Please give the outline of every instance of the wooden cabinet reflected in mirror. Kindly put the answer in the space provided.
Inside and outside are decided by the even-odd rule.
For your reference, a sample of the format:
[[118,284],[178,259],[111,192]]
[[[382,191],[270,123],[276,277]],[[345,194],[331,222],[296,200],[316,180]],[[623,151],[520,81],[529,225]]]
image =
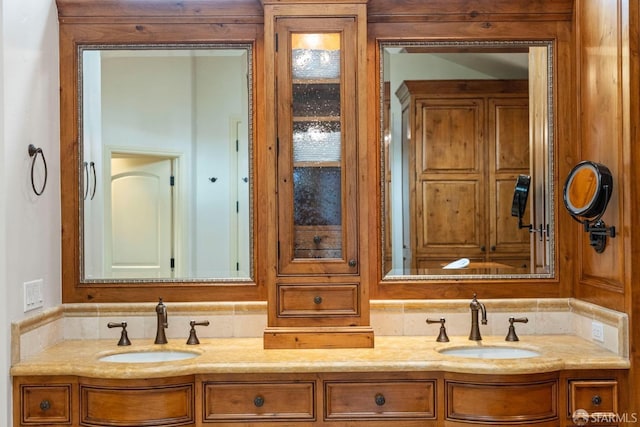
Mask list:
[[[553,253],[554,237],[548,230],[553,230],[552,145],[553,136],[550,114],[552,103],[552,45],[545,43],[523,42],[445,42],[441,43],[381,43],[381,68],[382,149],[383,237],[383,276],[390,280],[454,277],[476,278],[499,277],[554,277]],[[518,219],[511,216],[512,197],[517,178],[521,174],[532,175],[532,199],[523,221],[533,224],[532,230],[518,228]],[[462,258],[470,261],[463,269],[443,269],[447,264]]]

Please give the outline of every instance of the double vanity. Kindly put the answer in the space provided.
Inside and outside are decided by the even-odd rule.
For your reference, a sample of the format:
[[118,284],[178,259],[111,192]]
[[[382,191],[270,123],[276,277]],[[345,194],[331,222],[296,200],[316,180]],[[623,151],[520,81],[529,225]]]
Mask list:
[[616,372],[628,369],[628,361],[583,339],[568,335],[526,336],[523,342],[506,344],[503,337],[487,336],[480,342],[472,343],[465,337],[452,337],[450,343],[439,343],[427,337],[377,337],[375,349],[264,350],[261,338],[202,339],[196,349],[181,342],[156,346],[148,340],[134,340],[130,349],[117,348],[113,341],[65,341],[14,367],[15,391],[22,402],[16,426],[31,425],[128,426],[233,425],[238,422],[266,425],[276,420],[291,425],[369,425],[374,421],[397,426],[448,426],[479,423],[506,425],[525,423],[547,426],[570,425],[571,414],[578,409],[616,414],[617,397],[625,383]]
[[[374,304],[372,314],[376,335],[374,348],[298,349],[265,349],[258,322],[251,331],[240,329],[265,312],[263,304],[228,305],[167,303],[168,323],[167,344],[153,344],[158,321],[153,304],[140,304],[127,308],[111,305],[70,305],[16,331],[24,342],[59,333],[64,338],[43,351],[25,355],[13,366],[16,426],[34,425],[111,426],[169,426],[246,425],[331,426],[388,425],[409,426],[512,425],[571,426],[573,413],[579,409],[612,417],[618,411],[619,395],[627,389],[624,374],[630,365],[626,351],[626,316],[574,300],[486,301],[488,325],[480,325],[482,340],[469,340],[471,321],[469,302],[386,301]],[[449,342],[438,342],[438,327],[426,325],[425,318],[442,314],[447,320]],[[604,323],[606,343],[597,343],[584,336],[584,327],[594,321]],[[119,346],[119,333],[105,325],[115,319],[128,321],[131,345]],[[209,319],[212,325],[198,329],[199,344],[187,344],[190,319]],[[505,341],[511,315],[524,315],[531,321],[517,325],[519,341]],[[405,335],[383,335],[395,326],[404,329]],[[97,325],[98,334],[87,325]]]
[[[542,2],[362,0],[146,0],[57,0],[60,28],[61,131],[62,305],[14,324],[12,358],[14,427],[335,426],[463,426],[468,425],[565,427],[582,421],[575,414],[598,416],[599,425],[618,425],[615,416],[629,408],[629,334],[626,314],[573,298],[584,253],[579,227],[560,208],[558,186],[577,159],[574,10],[573,0]],[[531,185],[529,200],[515,202],[514,187],[524,176]],[[454,260],[467,260],[459,269],[443,269]]]

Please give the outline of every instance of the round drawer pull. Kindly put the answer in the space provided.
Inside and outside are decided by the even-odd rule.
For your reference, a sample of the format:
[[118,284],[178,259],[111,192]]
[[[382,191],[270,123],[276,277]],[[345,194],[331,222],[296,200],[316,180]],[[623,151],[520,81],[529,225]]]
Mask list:
[[386,402],[384,395],[380,394],[376,394],[375,399],[375,401],[376,405],[381,406],[383,406]]
[[314,303],[318,305],[322,303],[323,302],[323,298],[320,296],[315,296],[313,302],[314,300]]
[[593,404],[593,405],[598,406],[602,403],[602,399],[601,396],[597,395],[594,395],[591,400]]
[[265,399],[261,396],[256,396],[254,399],[254,405],[257,407],[261,407],[264,405],[265,401]]
[[50,409],[51,408],[51,404],[50,401],[45,399],[41,401],[39,406],[42,411],[46,411]]
[[321,236],[317,235],[316,234],[313,238],[313,242],[316,244],[320,244],[322,240]]
[[351,259],[350,261],[349,259],[348,265],[351,267],[356,267],[357,263],[355,259]]

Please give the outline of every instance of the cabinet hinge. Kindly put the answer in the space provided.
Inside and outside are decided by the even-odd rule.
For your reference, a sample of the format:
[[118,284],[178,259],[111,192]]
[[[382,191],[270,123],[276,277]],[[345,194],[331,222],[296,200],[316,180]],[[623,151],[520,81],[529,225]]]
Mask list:
[[279,151],[280,145],[279,138],[277,135],[276,140],[276,156],[279,156]]
[[175,268],[175,258],[172,257],[170,260],[170,266],[171,270],[174,270]]
[[171,176],[170,179],[170,186],[175,186],[175,176]]
[[239,213],[239,201],[236,201],[236,213]]
[[278,50],[278,44],[279,46],[278,37],[278,33],[275,33],[275,51],[277,54]]
[[236,265],[236,271],[239,271],[240,270],[239,266],[239,262],[237,262]]
[[278,240],[277,245],[277,257],[279,261],[280,258],[280,243]]

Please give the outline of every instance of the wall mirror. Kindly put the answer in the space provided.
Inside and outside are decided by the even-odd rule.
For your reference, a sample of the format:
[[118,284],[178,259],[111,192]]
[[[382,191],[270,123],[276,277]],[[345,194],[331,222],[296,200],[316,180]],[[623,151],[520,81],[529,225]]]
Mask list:
[[[465,279],[555,278],[554,255],[554,234],[553,141],[554,137],[553,98],[553,43],[544,41],[477,41],[397,42],[379,42],[381,147],[382,281]],[[511,216],[514,190],[519,175],[531,176],[529,198],[522,220],[532,225],[531,230],[519,227],[518,218]],[[461,268],[442,268],[459,259]]]
[[98,46],[85,45],[78,49],[79,142],[81,283],[126,282],[250,281],[253,275],[252,188],[252,44],[233,44],[208,45]]

